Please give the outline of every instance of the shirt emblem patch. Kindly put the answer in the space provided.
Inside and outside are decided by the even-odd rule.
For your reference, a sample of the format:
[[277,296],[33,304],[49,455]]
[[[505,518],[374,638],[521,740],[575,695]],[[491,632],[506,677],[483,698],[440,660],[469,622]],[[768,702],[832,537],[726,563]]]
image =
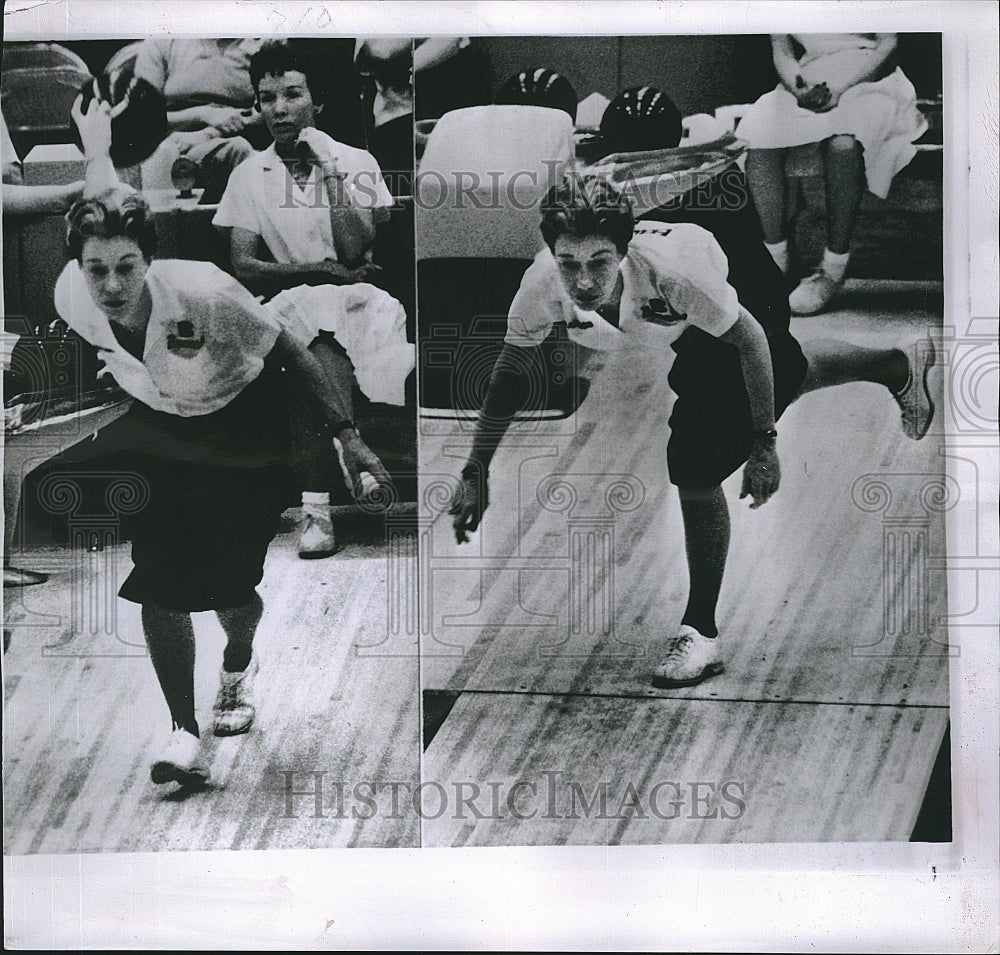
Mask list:
[[641,306],[641,316],[643,320],[660,325],[671,326],[687,320],[687,316],[675,310],[668,302],[659,298],[652,298],[645,304]]

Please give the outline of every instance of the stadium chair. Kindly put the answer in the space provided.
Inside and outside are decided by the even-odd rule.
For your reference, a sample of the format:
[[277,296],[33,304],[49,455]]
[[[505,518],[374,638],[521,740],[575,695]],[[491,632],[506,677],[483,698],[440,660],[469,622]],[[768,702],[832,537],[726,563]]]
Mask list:
[[36,42],[16,42],[5,44],[3,50],[3,71],[31,69],[72,69],[82,73],[89,73],[89,68],[83,59],[71,50],[56,43]]
[[71,106],[83,84],[92,78],[82,60],[80,65],[59,65],[51,68],[40,66],[9,70],[5,61],[0,89],[6,121],[13,140],[21,155],[26,155],[34,145],[71,142]]
[[[495,105],[464,108],[444,114],[430,134],[418,173],[416,193],[420,404],[425,415],[473,411],[480,406],[505,332],[507,311],[525,270],[542,246],[538,208],[545,191],[563,172],[573,158],[573,125],[563,110],[535,106]],[[546,397],[546,409],[565,414],[565,395],[556,396],[554,387]],[[554,346],[549,350],[558,358],[568,354],[568,349]],[[560,369],[550,376],[559,384]]]

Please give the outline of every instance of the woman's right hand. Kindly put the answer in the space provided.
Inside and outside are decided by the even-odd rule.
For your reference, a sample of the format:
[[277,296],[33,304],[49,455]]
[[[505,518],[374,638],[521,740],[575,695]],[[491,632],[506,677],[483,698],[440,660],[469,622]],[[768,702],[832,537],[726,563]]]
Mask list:
[[489,493],[488,474],[485,469],[467,469],[463,471],[460,484],[453,497],[449,513],[453,518],[453,527],[457,543],[461,544],[469,541],[468,534],[474,532],[481,522],[483,514],[489,503]]
[[345,266],[334,259],[328,258],[318,262],[312,271],[325,273],[329,275],[331,283],[336,284],[350,284],[354,282],[353,270]]
[[77,96],[71,108],[71,116],[79,131],[85,158],[89,160],[107,157],[110,153],[112,141],[111,123],[129,104],[129,99],[127,94],[118,105],[112,107],[110,103],[94,95],[84,112],[82,108],[83,94]]
[[213,127],[219,136],[228,137],[237,135],[244,129],[245,121],[239,108],[208,104],[201,109],[201,117],[205,127]]

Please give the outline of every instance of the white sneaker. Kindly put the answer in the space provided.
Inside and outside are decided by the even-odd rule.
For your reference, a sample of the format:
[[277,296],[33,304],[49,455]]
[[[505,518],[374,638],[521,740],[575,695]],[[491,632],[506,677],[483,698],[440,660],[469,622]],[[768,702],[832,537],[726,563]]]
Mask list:
[[693,686],[712,676],[722,673],[724,668],[719,655],[718,638],[712,639],[704,636],[694,628],[687,625],[682,625],[677,636],[668,645],[666,659],[655,671],[652,684],[658,688],[669,688]]
[[936,364],[936,351],[933,340],[928,337],[914,345],[913,353],[908,356],[909,369],[909,380],[904,388],[893,396],[900,408],[904,433],[913,440],[919,440],[925,436],[929,429],[934,413],[934,404],[929,391],[928,380],[928,370]]
[[809,315],[821,312],[834,297],[844,284],[844,278],[835,279],[820,268],[803,279],[795,289],[789,294],[789,304],[792,314],[799,315]]
[[214,735],[219,736],[239,735],[249,730],[255,717],[255,710],[252,700],[254,680],[258,667],[256,657],[252,657],[245,671],[232,673],[220,670],[220,685],[213,708],[215,716]]
[[186,786],[203,785],[209,782],[210,776],[208,767],[200,756],[200,739],[188,731],[181,729],[175,729],[157,758],[151,765],[151,781],[156,784],[176,782]]
[[304,509],[302,519],[298,548],[298,557],[305,559],[314,559],[330,556],[336,552],[337,548],[334,530],[331,518],[328,511],[321,515],[309,510]]

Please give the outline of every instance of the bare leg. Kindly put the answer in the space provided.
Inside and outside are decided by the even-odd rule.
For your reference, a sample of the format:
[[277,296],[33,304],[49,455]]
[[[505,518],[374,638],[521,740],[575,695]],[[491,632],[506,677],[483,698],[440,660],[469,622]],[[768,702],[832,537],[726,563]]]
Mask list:
[[893,348],[867,348],[832,339],[810,340],[802,344],[802,350],[809,362],[807,374],[799,395],[824,388],[854,382],[865,381],[883,385],[896,394],[905,387],[909,378],[909,359],[904,351]]
[[195,641],[190,615],[185,612],[175,611],[145,603],[142,608],[142,619],[145,637],[151,660],[175,727],[185,730],[195,736],[199,736],[199,728],[195,717],[194,690]]
[[730,538],[730,523],[728,507],[722,487],[718,486],[707,489],[678,488],[684,528],[690,582],[689,597],[681,623],[693,627],[706,637],[715,637],[719,633],[714,618],[724,573]]
[[310,345],[310,350],[323,367],[330,392],[338,406],[338,412],[343,420],[353,420],[353,406],[354,368],[348,356],[343,350],[320,337]]
[[752,197],[762,228],[765,242],[776,243],[785,240],[785,171],[786,149],[752,149],[747,152],[745,172]]
[[827,249],[838,254],[844,254],[849,251],[856,215],[865,191],[863,157],[863,148],[852,135],[836,135],[823,142],[826,192],[827,226]]
[[256,592],[252,601],[246,605],[217,611],[217,617],[227,637],[227,642],[223,658],[223,669],[228,672],[243,672],[251,661],[253,640],[264,609],[262,600]]

